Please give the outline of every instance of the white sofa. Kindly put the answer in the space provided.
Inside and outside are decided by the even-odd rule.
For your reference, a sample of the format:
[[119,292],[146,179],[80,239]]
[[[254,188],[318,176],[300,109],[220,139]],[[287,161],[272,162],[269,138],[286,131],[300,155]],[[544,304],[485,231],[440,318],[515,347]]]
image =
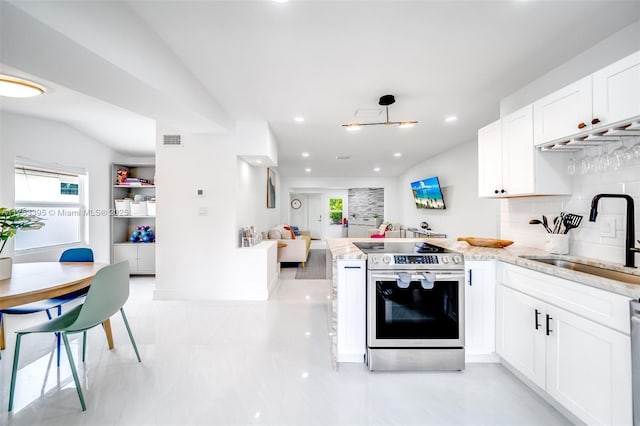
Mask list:
[[311,239],[309,231],[300,231],[300,235],[296,236],[293,238],[280,228],[274,228],[263,234],[263,238],[272,240],[276,239],[278,243],[278,262],[301,262],[303,267],[304,267],[307,260],[310,248]]

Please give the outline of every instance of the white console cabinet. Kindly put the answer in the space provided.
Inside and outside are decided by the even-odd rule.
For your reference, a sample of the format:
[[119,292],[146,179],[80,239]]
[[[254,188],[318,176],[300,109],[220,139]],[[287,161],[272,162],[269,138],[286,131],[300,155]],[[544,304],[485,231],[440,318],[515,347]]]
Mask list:
[[582,421],[588,424],[611,425],[632,424],[631,375],[631,356],[629,330],[628,298],[581,284],[500,262],[498,266],[497,309],[497,352],[509,365]]
[[352,362],[363,363],[366,350],[366,260],[338,260],[337,269],[337,362]]
[[121,244],[113,244],[113,262],[115,263],[127,260],[129,263],[130,274],[155,274],[155,244],[150,244],[140,243],[136,244],[126,243]]
[[495,352],[495,261],[465,261],[465,358],[466,362],[499,362]]

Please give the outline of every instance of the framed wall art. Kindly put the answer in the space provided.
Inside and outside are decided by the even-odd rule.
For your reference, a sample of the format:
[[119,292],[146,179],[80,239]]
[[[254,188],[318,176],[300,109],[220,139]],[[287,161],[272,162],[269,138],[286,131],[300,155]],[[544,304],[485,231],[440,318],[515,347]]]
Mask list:
[[274,170],[267,168],[267,208],[276,208],[276,174]]

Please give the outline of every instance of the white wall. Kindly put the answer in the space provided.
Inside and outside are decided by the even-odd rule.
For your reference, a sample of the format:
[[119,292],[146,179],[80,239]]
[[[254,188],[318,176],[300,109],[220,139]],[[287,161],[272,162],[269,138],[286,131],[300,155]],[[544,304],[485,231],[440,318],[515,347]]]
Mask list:
[[[156,221],[158,230],[156,284],[155,299],[181,299],[200,300],[223,299],[266,299],[268,290],[277,277],[275,244],[264,243],[254,248],[238,248],[240,227],[252,225],[258,227],[279,217],[283,198],[277,197],[276,209],[266,209],[266,168],[249,166],[245,161],[238,159],[238,141],[235,135],[223,136],[177,133],[182,135],[183,147],[162,147],[162,134],[176,134],[176,129],[158,127],[158,144],[156,154],[156,178],[158,203]],[[205,197],[197,197],[197,189],[204,189]]]
[[[101,143],[67,125],[52,121],[10,113],[1,112],[0,120],[0,206],[14,206],[15,193],[14,170],[16,156],[41,163],[77,168],[85,168],[88,172],[88,202],[90,211],[110,209],[111,163],[120,156]],[[89,239],[88,244],[94,251],[96,261],[108,262],[110,257],[109,216],[89,216]],[[18,262],[41,261],[57,261],[63,249],[57,248],[16,256],[14,260]],[[13,239],[5,248],[7,256],[13,254]]]
[[535,80],[519,90],[501,100],[500,105],[500,116],[503,117],[514,111],[535,101],[540,98],[588,75],[640,49],[640,21],[637,21],[598,43],[588,50],[577,55],[572,59]]
[[[449,239],[454,239],[461,236],[471,236],[493,238],[498,237],[498,204],[496,200],[478,198],[478,170],[477,141],[473,140],[459,145],[453,148],[411,168],[399,177],[396,192],[403,212],[401,222],[406,228],[411,227],[419,228],[420,222],[426,221],[435,232],[446,233]],[[410,185],[411,182],[433,176],[438,176],[443,192],[446,210],[438,210],[416,209]]]
[[237,159],[237,168],[238,174],[236,196],[236,217],[238,230],[243,227],[254,226],[258,232],[267,230],[279,223],[280,215],[280,210],[288,208],[288,197],[285,196],[280,189],[280,178],[276,172],[276,208],[266,208],[266,201],[267,179],[267,168],[254,166],[241,159]]

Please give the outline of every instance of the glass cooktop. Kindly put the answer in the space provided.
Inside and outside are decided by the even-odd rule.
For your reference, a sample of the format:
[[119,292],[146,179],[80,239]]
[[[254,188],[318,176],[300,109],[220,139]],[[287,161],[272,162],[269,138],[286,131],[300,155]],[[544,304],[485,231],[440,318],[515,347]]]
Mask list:
[[353,244],[366,254],[375,253],[400,254],[409,254],[416,253],[420,254],[439,253],[454,253],[453,251],[424,242],[411,242],[407,243],[393,242],[355,242]]

